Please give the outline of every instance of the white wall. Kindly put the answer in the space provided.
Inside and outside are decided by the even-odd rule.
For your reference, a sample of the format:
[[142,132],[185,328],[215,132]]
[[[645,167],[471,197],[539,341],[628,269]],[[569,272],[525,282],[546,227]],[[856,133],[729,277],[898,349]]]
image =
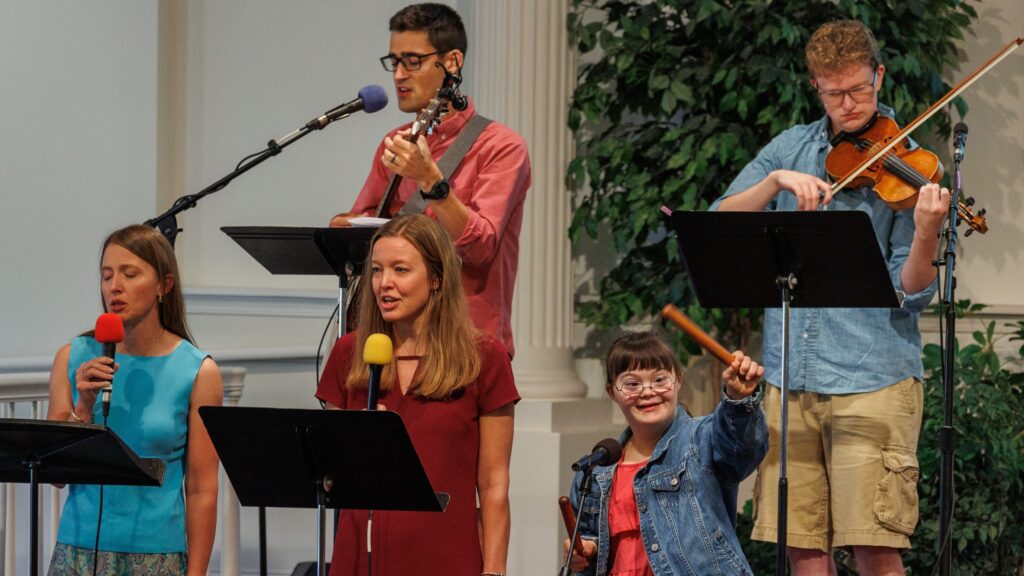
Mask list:
[[[984,235],[975,234],[963,240],[961,258],[958,264],[958,298],[970,298],[974,301],[1024,312],[1024,300],[1020,288],[1024,283],[1024,149],[1024,48],[1020,48],[965,91],[963,98],[971,108],[964,120],[970,128],[966,154],[962,170],[965,190],[976,198],[979,207],[987,209],[990,231]],[[998,0],[977,5],[979,20],[965,42],[965,59],[958,74],[948,73],[950,81],[957,82],[989,59],[1009,41],[1024,34],[1024,4],[1016,0]]]
[[106,0],[85,3],[35,0],[6,0],[0,4],[0,122],[5,134],[0,140],[0,261],[4,272],[0,277],[0,370],[26,358],[50,357],[68,337],[90,326],[100,310],[98,290],[99,244],[105,235],[119,226],[148,219],[155,207],[157,7],[156,1]]

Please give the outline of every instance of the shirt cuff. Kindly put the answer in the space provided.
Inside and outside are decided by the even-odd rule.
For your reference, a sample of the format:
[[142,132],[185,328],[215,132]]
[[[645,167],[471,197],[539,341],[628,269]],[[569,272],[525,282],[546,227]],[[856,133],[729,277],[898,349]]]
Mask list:
[[726,392],[726,387],[723,383],[722,390],[722,400],[725,404],[745,409],[748,412],[755,412],[760,405],[762,396],[762,387],[759,386],[758,390],[753,394],[742,399],[736,400],[729,398]]

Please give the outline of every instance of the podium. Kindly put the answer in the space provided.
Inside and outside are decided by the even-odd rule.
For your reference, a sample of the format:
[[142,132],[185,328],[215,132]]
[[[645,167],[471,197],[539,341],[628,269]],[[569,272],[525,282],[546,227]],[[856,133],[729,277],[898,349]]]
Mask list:
[[302,227],[221,227],[223,231],[272,274],[319,275],[333,275],[339,278],[339,335],[344,334],[344,321],[346,317],[346,293],[351,278],[359,275],[369,249],[369,242],[377,227],[320,228]]
[[112,430],[97,425],[22,419],[0,419],[0,482],[30,483],[30,575],[39,575],[39,499],[38,488],[40,483],[160,486],[163,480],[165,465],[161,459],[140,459]]
[[893,285],[868,215],[859,211],[783,212],[696,212],[674,211],[669,218],[677,234],[681,256],[700,305],[707,308],[782,308],[782,349],[780,437],[776,574],[786,573],[786,541],[788,486],[787,480],[789,331],[790,308],[898,308],[902,302]]
[[199,412],[241,503],[245,506],[311,508],[318,509],[317,526],[318,574],[324,575],[326,541],[325,516],[327,508],[443,512],[448,504],[448,494],[435,494],[409,437],[403,421],[397,413],[384,411],[319,410],[224,407],[200,407]]

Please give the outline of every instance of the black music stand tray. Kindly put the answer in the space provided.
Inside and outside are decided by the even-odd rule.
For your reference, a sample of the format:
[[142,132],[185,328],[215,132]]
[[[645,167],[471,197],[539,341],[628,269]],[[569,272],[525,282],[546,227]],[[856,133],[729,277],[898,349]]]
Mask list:
[[241,504],[248,506],[304,508],[318,508],[317,526],[318,574],[323,575],[325,562],[325,514],[327,508],[443,512],[448,504],[448,494],[435,494],[409,437],[403,421],[397,413],[384,411],[324,410],[223,407],[206,406],[199,411]]
[[377,227],[316,228],[306,227],[223,227],[220,228],[272,274],[317,275],[331,275],[339,277],[339,336],[345,333],[344,321],[346,312],[345,297],[350,278],[360,274],[369,248],[369,242]]
[[141,459],[110,429],[95,425],[24,419],[0,419],[0,482],[30,483],[30,575],[39,575],[39,483],[160,486],[163,481],[165,463],[159,459]]
[[859,211],[781,212],[696,212],[674,211],[670,218],[677,235],[682,258],[700,305],[706,308],[768,308],[781,306],[783,314],[779,476],[776,574],[785,575],[788,487],[787,480],[789,334],[790,308],[898,308],[903,300],[894,288],[868,215]]

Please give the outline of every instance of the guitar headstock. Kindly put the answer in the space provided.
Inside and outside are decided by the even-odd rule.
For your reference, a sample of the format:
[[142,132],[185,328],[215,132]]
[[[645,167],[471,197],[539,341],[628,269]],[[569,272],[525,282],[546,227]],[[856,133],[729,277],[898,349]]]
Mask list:
[[458,91],[462,81],[461,67],[454,74],[439,63],[434,63],[437,67],[441,68],[445,76],[441,87],[425,108],[421,111],[412,126],[411,134],[414,138],[423,133],[430,134],[440,124],[442,117],[448,113],[453,106],[457,110],[462,110],[466,108],[465,97]]
[[448,102],[439,91],[439,94],[430,100],[427,106],[422,109],[413,123],[411,131],[411,136],[415,138],[423,134],[430,134],[440,123],[443,116],[447,113],[449,108]]

